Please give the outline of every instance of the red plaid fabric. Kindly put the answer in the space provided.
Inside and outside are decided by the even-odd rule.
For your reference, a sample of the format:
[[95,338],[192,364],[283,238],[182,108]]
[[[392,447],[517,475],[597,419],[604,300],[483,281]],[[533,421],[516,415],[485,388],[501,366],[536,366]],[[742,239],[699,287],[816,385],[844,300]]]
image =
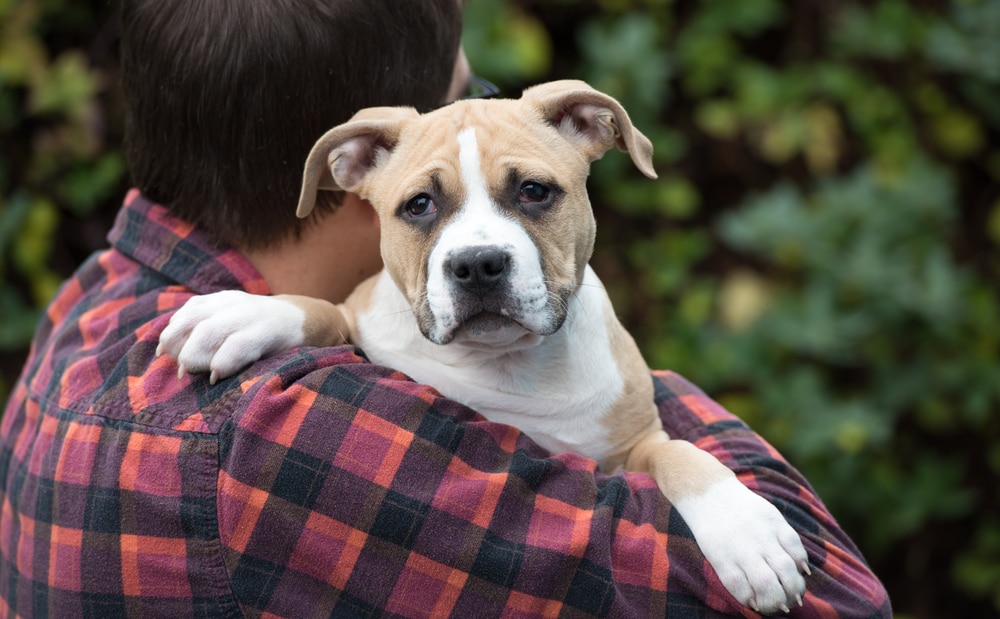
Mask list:
[[[570,454],[550,456],[513,428],[488,422],[474,412],[388,368],[371,365],[355,347],[301,348],[263,362],[214,386],[203,377],[178,379],[172,361],[154,356],[157,341],[172,312],[192,295],[231,288],[266,294],[267,285],[240,253],[213,247],[207,237],[132,191],[110,235],[111,249],[94,255],[62,288],[39,326],[30,358],[6,408],[0,432],[0,616],[165,616],[248,616],[553,617],[559,616],[674,617],[755,616],[728,595],[694,543],[689,530],[645,474],[596,475],[594,461]],[[792,611],[800,617],[887,617],[892,614],[883,587],[802,477],[753,431],[674,373],[655,372],[656,399],[668,431],[716,455],[754,489],[775,503],[804,538],[812,566],[805,605]]]

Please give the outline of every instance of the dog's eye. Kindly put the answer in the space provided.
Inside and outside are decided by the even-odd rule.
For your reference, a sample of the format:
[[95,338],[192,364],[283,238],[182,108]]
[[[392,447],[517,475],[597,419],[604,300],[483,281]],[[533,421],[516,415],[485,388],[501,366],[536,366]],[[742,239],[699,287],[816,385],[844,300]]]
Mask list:
[[520,188],[519,199],[521,203],[538,203],[546,201],[550,194],[550,189],[546,186],[540,183],[532,181],[523,182]]
[[405,205],[404,210],[405,214],[412,218],[418,218],[430,215],[437,211],[437,207],[432,198],[426,194],[420,194],[410,199]]

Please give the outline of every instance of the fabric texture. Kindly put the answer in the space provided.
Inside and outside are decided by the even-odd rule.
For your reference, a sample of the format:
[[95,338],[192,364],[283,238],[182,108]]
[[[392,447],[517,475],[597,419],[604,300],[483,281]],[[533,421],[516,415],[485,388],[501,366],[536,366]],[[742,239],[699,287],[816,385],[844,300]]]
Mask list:
[[[595,474],[595,462],[573,454],[549,455],[514,428],[497,424],[390,369],[371,364],[355,347],[301,348],[267,360],[213,386],[204,375],[178,379],[176,364],[155,354],[158,337],[174,311],[193,295],[234,288],[267,295],[268,287],[250,263],[235,250],[213,247],[203,232],[174,219],[133,189],[109,237],[111,249],[96,254],[64,284],[39,326],[29,360],[5,410],[0,433],[0,616],[109,617],[363,616],[550,617],[558,616],[673,617],[757,616],[731,599],[705,561],[685,524],[643,473]],[[804,479],[765,441],[689,383],[672,372],[655,372],[656,400],[670,436],[690,440],[734,469],[743,482],[775,503],[803,537],[812,569],[804,606],[791,612],[795,617],[887,617],[892,615],[884,589]]]

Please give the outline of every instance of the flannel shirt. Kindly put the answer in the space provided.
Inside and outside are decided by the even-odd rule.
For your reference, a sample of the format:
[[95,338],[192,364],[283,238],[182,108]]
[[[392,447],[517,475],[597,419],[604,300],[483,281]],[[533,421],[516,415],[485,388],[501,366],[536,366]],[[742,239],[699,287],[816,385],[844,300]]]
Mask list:
[[[172,360],[154,355],[159,335],[173,312],[192,296],[230,288],[268,294],[264,279],[237,250],[213,247],[205,233],[173,218],[133,189],[108,237],[112,248],[93,255],[60,290],[40,323],[28,361],[5,410],[0,446],[0,616],[108,617],[125,616],[277,617],[358,616],[554,617],[558,616],[671,617],[757,616],[729,597],[692,539],[691,532],[645,474],[597,474],[594,461],[571,454],[550,456],[516,429],[495,423],[390,369],[373,365],[355,347],[301,348],[260,362],[240,374],[211,386],[204,376],[178,378]],[[742,481],[774,502],[804,538],[812,569],[804,605],[791,613],[798,617],[887,617],[892,613],[883,587],[804,479],[755,433],[675,373],[655,372],[656,398],[668,433],[692,441],[735,470]]]

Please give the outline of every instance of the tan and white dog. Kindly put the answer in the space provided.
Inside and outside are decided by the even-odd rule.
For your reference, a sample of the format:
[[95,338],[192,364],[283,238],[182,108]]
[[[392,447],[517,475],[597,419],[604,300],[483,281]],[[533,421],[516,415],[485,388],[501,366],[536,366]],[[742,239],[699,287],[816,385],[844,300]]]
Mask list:
[[383,271],[360,285],[342,306],[298,296],[265,297],[230,291],[193,298],[173,316],[157,350],[177,357],[181,371],[211,371],[213,382],[266,355],[300,345],[331,345],[348,340],[361,347],[373,362],[393,367],[500,422],[516,426],[552,452],[574,451],[597,460],[603,470],[647,471],[682,516],[723,583],[738,601],[762,612],[785,611],[804,594],[808,560],[800,538],[773,505],[744,486],[725,465],[690,443],[667,437],[654,404],[650,372],[630,334],[620,325],[601,282],[589,266],[596,228],[585,185],[591,163],[615,146],[627,152],[642,173],[654,179],[651,142],[634,128],[620,103],[578,81],[559,81],[527,89],[519,100],[460,101],[421,116],[411,108],[370,108],[325,134],[309,153],[297,215],[310,215],[319,189],[345,189],[370,201],[380,217]]

